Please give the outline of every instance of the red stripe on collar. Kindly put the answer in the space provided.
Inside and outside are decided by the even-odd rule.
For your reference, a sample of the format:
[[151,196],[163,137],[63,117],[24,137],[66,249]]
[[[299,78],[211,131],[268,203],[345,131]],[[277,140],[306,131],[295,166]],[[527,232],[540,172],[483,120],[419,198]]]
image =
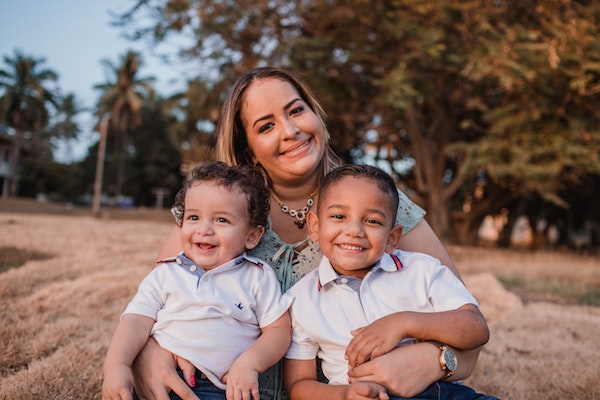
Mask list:
[[395,255],[394,254],[390,254],[396,266],[396,270],[398,271],[404,268],[402,263],[399,258]]

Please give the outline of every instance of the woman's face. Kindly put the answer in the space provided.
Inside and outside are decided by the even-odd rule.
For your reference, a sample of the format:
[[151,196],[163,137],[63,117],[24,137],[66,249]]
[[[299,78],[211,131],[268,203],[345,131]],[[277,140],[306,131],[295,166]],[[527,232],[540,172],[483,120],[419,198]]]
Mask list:
[[289,184],[295,181],[305,180],[313,174],[317,174],[319,170],[318,166],[324,155],[326,144],[326,136],[324,128],[319,118],[302,99],[296,89],[288,82],[275,78],[268,78],[255,81],[248,87],[241,110],[241,117],[247,136],[247,140],[253,155],[253,162],[261,164],[268,174],[274,184]]

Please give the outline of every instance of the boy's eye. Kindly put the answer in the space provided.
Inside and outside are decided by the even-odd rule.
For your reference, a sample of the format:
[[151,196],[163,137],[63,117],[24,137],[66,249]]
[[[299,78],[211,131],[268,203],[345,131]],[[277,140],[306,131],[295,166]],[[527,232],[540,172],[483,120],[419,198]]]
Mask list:
[[382,222],[376,219],[367,219],[366,222],[370,224],[381,225],[383,225]]
[[344,215],[340,214],[335,214],[331,215],[331,218],[334,219],[343,219],[345,218]]
[[189,215],[187,219],[189,220],[196,221],[200,218],[196,215]]
[[229,222],[226,218],[220,217],[219,217],[215,220],[219,223],[227,223]]

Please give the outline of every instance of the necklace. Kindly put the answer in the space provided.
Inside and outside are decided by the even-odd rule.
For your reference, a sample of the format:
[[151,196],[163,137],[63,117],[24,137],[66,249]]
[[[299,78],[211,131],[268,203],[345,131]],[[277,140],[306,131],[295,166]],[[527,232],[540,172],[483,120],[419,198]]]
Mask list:
[[270,191],[273,197],[277,202],[280,207],[282,212],[289,215],[294,218],[294,222],[301,230],[305,224],[307,213],[314,203],[314,197],[318,192],[318,187],[310,194],[306,204],[303,208],[294,210],[295,209],[291,209],[280,200],[273,190]]

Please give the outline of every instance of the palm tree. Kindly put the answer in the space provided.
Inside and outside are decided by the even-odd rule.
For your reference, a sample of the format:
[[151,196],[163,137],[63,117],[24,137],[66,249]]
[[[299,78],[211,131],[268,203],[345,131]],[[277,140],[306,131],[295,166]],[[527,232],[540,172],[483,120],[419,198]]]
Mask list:
[[173,145],[180,150],[182,157],[182,168],[184,172],[192,168],[195,163],[211,157],[215,139],[214,130],[219,113],[218,103],[223,100],[216,97],[223,92],[210,89],[207,84],[199,79],[195,79],[188,82],[185,92],[175,94],[163,102],[164,113],[170,117],[170,121],[168,129]]
[[17,191],[18,174],[17,174],[22,148],[28,133],[33,135],[47,124],[49,116],[47,105],[51,104],[56,107],[53,91],[44,87],[47,81],[56,81],[58,77],[57,73],[49,69],[44,69],[40,66],[46,62],[44,58],[37,59],[30,56],[23,55],[19,50],[15,50],[13,58],[6,56],[3,59],[8,68],[0,70],[0,87],[5,90],[0,98],[0,114],[3,121],[15,131],[11,147],[9,188],[7,193],[3,193],[3,196],[15,196]]
[[110,129],[116,134],[117,144],[117,175],[115,185],[117,195],[121,194],[125,179],[125,166],[128,144],[128,133],[141,125],[142,121],[142,107],[144,100],[154,94],[151,84],[155,79],[151,77],[138,78],[137,75],[141,62],[139,54],[129,50],[121,59],[120,65],[116,66],[109,60],[105,59],[101,61],[108,73],[112,75],[112,79],[107,79],[106,83],[94,86],[103,92],[98,103],[98,114],[99,120],[108,115]]
[[75,120],[76,115],[86,110],[78,103],[77,99],[73,93],[70,93],[60,99],[59,114],[56,122],[51,129],[53,136],[66,140],[67,150],[67,164],[72,163],[72,141],[76,139],[81,132],[81,129]]

